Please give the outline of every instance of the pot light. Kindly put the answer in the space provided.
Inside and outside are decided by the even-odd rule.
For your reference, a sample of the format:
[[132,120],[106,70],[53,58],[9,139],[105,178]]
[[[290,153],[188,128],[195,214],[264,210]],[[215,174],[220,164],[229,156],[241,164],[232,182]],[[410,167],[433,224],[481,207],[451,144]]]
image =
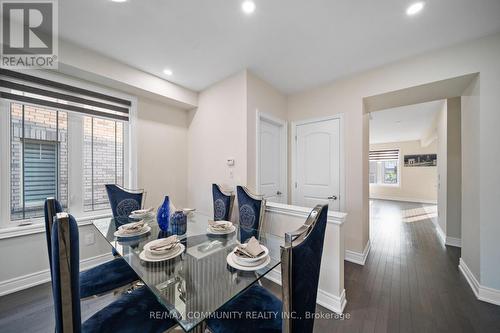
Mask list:
[[163,72],[164,74],[168,76],[172,76],[173,74],[172,70],[168,69],[164,69]]
[[247,14],[251,14],[255,11],[256,7],[255,3],[253,1],[249,0],[245,0],[242,4],[241,7],[243,12]]
[[417,2],[412,4],[407,8],[406,13],[408,16],[412,16],[418,14],[424,7],[425,3],[423,2]]
[[112,2],[121,3],[128,1],[126,0],[111,0]]

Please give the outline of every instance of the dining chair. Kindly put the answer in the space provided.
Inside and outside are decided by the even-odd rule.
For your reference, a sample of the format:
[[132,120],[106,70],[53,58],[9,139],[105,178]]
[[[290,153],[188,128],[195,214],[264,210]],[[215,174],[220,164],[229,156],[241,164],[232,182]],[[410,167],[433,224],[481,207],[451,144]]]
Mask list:
[[234,200],[234,194],[230,192],[224,191],[222,189],[218,184],[212,184],[212,188],[214,211],[214,220],[217,221],[223,220],[228,221],[230,220],[232,213],[233,206]]
[[119,220],[128,221],[128,218],[132,211],[141,209],[143,205],[143,200],[145,193],[143,189],[137,190],[132,190],[126,189],[116,184],[106,184],[105,186],[109,200],[112,212],[114,218]]
[[240,241],[244,242],[253,236],[258,239],[260,235],[260,231],[264,220],[264,217],[266,202],[262,197],[251,193],[245,186],[237,186],[237,191],[239,215],[240,235]]
[[[327,221],[328,205],[317,205],[310,213],[305,223],[298,230],[285,234],[285,245],[281,247],[282,301],[261,286],[255,284],[238,296],[220,308],[207,322],[208,329],[214,333],[248,333],[252,332],[269,333],[283,332],[288,333],[313,333],[314,317],[305,315],[315,313],[320,270],[326,225]],[[244,313],[252,313],[257,315],[247,317]],[[236,313],[243,313],[241,319],[238,315],[229,316]]]
[[164,332],[175,325],[175,321],[167,316],[162,317],[162,319],[151,318],[150,314],[157,312],[162,313],[166,310],[144,286],[120,297],[107,306],[100,310],[83,323],[81,323],[79,257],[79,236],[78,227],[74,217],[63,212],[57,214],[52,224],[51,241],[52,252],[51,259],[53,269],[51,274],[54,305],[56,333],[105,332],[119,332],[123,333],[142,332]]
[[[118,257],[80,273],[80,295],[83,299],[88,297],[101,295],[119,288],[124,287],[139,279],[136,274],[123,258]],[[63,212],[61,205],[55,198],[46,198],[44,205],[45,228],[49,260],[49,265],[52,272],[52,257],[51,232],[54,219],[57,213]]]

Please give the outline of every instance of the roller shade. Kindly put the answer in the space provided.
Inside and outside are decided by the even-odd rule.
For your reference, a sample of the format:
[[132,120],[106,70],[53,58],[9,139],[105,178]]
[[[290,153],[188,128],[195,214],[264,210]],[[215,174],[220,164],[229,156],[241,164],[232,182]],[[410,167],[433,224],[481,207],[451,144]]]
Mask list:
[[23,177],[24,191],[24,201],[27,206],[43,203],[47,197],[56,197],[57,191],[57,144],[54,142],[41,142],[26,140],[24,142],[24,173]]
[[131,102],[127,100],[53,81],[18,72],[8,70],[4,69],[0,69],[0,97],[11,100],[58,109],[81,113],[94,116],[114,119],[124,121],[128,121]]
[[392,150],[378,150],[370,151],[369,154],[369,160],[372,161],[379,161],[398,160],[399,158],[399,151],[398,149],[394,149]]

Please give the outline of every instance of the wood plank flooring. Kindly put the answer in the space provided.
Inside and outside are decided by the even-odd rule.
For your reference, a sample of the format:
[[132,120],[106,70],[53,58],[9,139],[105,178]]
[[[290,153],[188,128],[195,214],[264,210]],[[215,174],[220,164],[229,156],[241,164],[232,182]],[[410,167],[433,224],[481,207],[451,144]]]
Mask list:
[[[375,200],[370,203],[371,215],[371,251],[365,266],[345,262],[345,285],[348,303],[345,312],[350,315],[350,320],[315,320],[315,332],[402,332],[407,333],[416,332],[500,332],[500,307],[477,300],[457,267],[461,249],[453,247],[444,247],[438,237],[432,220],[435,216],[436,206],[430,205]],[[49,283],[9,295],[0,298],[0,333],[37,332],[53,332],[54,323],[51,291]],[[82,311],[83,319],[87,318],[100,308],[112,301],[114,296],[109,295],[83,302]],[[264,279],[263,284],[278,295],[280,291],[278,286]],[[318,312],[329,313],[323,308],[318,306]]]

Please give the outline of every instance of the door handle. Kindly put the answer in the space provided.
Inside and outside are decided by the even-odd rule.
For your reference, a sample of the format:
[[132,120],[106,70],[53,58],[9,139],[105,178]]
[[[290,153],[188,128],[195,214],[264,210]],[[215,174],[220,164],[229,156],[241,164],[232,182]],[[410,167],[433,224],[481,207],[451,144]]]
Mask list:
[[333,195],[328,197],[327,198],[327,199],[332,200],[337,200],[337,196]]
[[277,190],[276,195],[280,196],[281,194],[282,196],[282,192],[278,191]]

